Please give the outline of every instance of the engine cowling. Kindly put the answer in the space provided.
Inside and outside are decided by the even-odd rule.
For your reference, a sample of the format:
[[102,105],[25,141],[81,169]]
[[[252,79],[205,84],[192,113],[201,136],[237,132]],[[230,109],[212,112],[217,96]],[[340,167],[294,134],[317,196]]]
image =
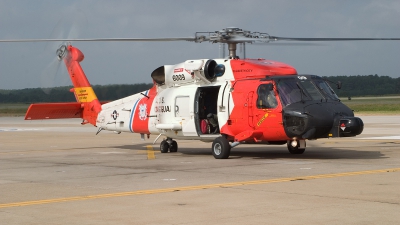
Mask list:
[[162,66],[156,69],[152,72],[151,76],[155,82],[159,85],[163,85],[172,86],[177,84],[180,85],[194,82],[196,78],[201,80],[206,83],[210,83],[214,81],[216,77],[221,76],[225,73],[225,66],[222,64],[217,64],[215,60],[209,59],[203,60],[187,60],[186,62],[174,65],[168,65]]

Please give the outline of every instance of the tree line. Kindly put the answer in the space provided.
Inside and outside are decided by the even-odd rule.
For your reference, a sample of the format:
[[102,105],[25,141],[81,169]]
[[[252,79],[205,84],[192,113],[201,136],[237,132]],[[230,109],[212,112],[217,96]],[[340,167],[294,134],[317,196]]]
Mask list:
[[[400,78],[393,78],[388,76],[368,75],[359,75],[355,76],[337,76],[323,77],[333,82],[329,83],[333,89],[338,95],[340,97],[375,96],[384,95],[400,95]],[[68,86],[66,87],[58,87],[49,89],[35,88],[12,90],[0,90],[0,103],[23,103],[46,102],[74,102],[75,100],[74,94],[69,91],[73,86]],[[147,90],[152,87],[153,84],[149,83],[141,83],[137,84],[126,84],[104,85],[94,85],[93,88],[97,96],[100,101],[111,101]],[[342,81],[342,89],[337,89],[333,83],[337,83],[338,81]]]
[[[74,94],[70,92],[71,86],[63,86],[65,87],[45,88],[47,89],[37,88],[33,88],[14,90],[0,90],[0,103],[27,103],[50,102],[76,102]],[[145,83],[140,83],[138,84],[134,84],[96,85],[92,86],[95,93],[100,101],[109,101],[114,100],[138,93],[147,90],[153,86],[153,84]]]
[[369,75],[359,75],[355,76],[337,76],[323,77],[329,80],[335,82],[341,81],[342,85],[342,89],[336,89],[335,85],[331,83],[330,84],[333,89],[339,97],[349,97],[370,96],[393,95],[400,95],[400,78],[395,78],[387,76]]

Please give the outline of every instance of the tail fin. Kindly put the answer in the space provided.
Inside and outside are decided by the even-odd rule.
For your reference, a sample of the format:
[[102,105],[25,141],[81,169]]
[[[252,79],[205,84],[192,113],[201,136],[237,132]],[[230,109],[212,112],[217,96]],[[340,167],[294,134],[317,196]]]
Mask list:
[[[63,59],[68,71],[71,80],[74,87],[70,91],[74,93],[77,103],[70,103],[62,104],[64,106],[59,108],[56,106],[61,104],[60,103],[36,104],[31,105],[26,114],[25,119],[48,119],[71,118],[81,117],[85,123],[89,123],[95,126],[98,113],[101,111],[101,104],[97,98],[86,76],[79,63],[84,59],[83,53],[78,49],[70,45],[62,45],[57,51],[57,55],[59,60]],[[68,110],[76,112],[71,114],[64,113],[60,115],[60,111],[64,111]]]
[[64,61],[74,87],[71,91],[73,91],[75,95],[77,102],[81,103],[83,108],[82,117],[86,121],[91,124],[96,125],[97,114],[101,111],[101,105],[90,84],[86,76],[79,63],[84,59],[83,53],[78,49],[68,44],[67,48],[68,54],[65,56]]

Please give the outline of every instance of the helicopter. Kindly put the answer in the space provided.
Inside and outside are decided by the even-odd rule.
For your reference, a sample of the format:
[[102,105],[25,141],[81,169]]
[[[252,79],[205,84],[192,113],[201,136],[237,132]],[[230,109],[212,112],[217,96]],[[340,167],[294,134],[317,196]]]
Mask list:
[[[0,42],[26,42],[55,41],[64,42],[56,51],[57,60],[64,62],[73,85],[70,91],[75,95],[76,103],[51,103],[31,104],[26,113],[25,120],[34,120],[72,118],[82,118],[82,124],[90,124],[99,128],[96,135],[103,130],[118,132],[138,133],[143,138],[158,135],[153,144],[162,136],[166,137],[160,144],[160,153],[178,152],[178,144],[176,140],[198,140],[212,143],[211,148],[212,155],[217,159],[229,159],[231,149],[242,144],[286,145],[290,154],[304,154],[306,147],[306,141],[324,138],[353,137],[362,133],[364,126],[362,119],[354,116],[353,111],[342,103],[329,84],[328,80],[316,75],[298,74],[295,68],[285,63],[259,58],[255,59],[239,58],[236,52],[238,43],[244,47],[246,43],[271,43],[277,41],[347,41],[400,40],[400,38],[300,38],[272,36],[266,33],[247,31],[233,26],[213,32],[196,32],[194,37],[170,38],[104,38],[82,39],[36,39],[0,40]],[[189,41],[197,43],[206,42],[224,44],[228,46],[229,56],[215,59],[193,59],[173,65],[161,65],[150,74],[154,85],[148,90],[110,102],[100,102],[92,88],[80,64],[84,57],[83,53],[77,48],[71,45],[71,41]],[[335,85],[340,89],[341,83]]]

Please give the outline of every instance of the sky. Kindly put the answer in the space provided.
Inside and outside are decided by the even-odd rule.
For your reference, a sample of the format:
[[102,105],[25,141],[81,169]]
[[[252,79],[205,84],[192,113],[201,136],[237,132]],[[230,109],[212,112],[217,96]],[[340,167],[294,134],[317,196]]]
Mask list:
[[[67,0],[61,1],[0,0],[0,39],[55,38],[148,38],[171,37],[191,37],[198,31],[216,31],[228,27],[236,27],[254,32],[265,32],[273,36],[289,37],[348,38],[362,37],[373,38],[400,38],[400,0],[300,0],[213,0],[191,1],[179,0],[119,1],[93,0],[79,1]],[[283,62],[295,67],[299,74],[313,74],[323,76],[376,74],[383,76],[400,77],[400,41],[348,41],[344,42],[328,42],[311,45],[246,45],[246,58],[263,58]],[[159,66],[177,64],[190,59],[210,59],[219,57],[219,46],[208,42],[200,43],[182,41],[176,42],[75,42],[71,43],[85,54],[85,58],[81,65],[92,85],[151,83],[150,73]],[[60,43],[0,43],[0,89],[15,89],[64,86],[71,84],[63,64],[58,70],[55,61],[55,51]]]

